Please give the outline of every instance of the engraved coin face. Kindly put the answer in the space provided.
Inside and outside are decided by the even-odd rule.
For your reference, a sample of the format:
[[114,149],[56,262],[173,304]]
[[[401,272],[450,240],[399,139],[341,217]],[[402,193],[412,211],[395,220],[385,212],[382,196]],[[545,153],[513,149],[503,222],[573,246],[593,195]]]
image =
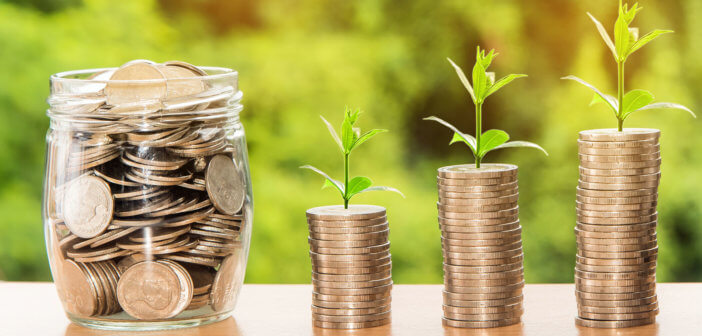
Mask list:
[[64,220],[70,231],[77,236],[81,238],[92,238],[104,232],[110,223],[114,208],[114,201],[108,184],[98,177],[86,175],[79,178],[70,184],[65,195],[63,208]]
[[237,271],[238,266],[236,254],[224,259],[215,277],[212,287],[211,297],[212,299],[212,307],[215,311],[220,312],[232,310],[235,304],[236,292],[238,289],[238,277],[235,276]]
[[56,281],[57,289],[67,312],[80,316],[91,316],[95,314],[97,309],[97,294],[89,279],[83,272],[81,268],[74,262],[70,260],[66,260],[62,263],[61,272],[61,278]]
[[164,74],[153,64],[145,61],[134,61],[126,64],[115,71],[106,85],[105,90],[107,103],[111,105],[116,105],[128,103],[138,102],[151,99],[161,99],[165,97],[167,93],[167,87]]
[[177,273],[170,267],[161,263],[150,261],[145,261],[136,264],[129,268],[119,280],[117,292],[119,302],[124,311],[133,317],[139,319],[163,319],[172,317],[183,311],[183,302],[189,302],[190,298],[183,295],[184,290],[181,286],[181,281]]
[[245,193],[243,181],[232,159],[225,155],[218,155],[213,157],[210,161],[206,171],[206,190],[213,204],[217,210],[225,214],[231,215],[237,213],[242,207]]

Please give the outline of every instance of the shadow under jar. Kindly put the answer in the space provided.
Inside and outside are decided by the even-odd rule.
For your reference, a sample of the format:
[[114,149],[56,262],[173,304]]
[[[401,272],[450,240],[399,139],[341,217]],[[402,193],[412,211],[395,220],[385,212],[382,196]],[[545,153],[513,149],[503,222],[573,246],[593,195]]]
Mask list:
[[72,71],[52,75],[48,115],[51,121],[48,133],[43,214],[48,255],[54,280],[66,313],[73,322],[94,328],[142,330],[187,327],[220,320],[229,316],[234,307],[245,273],[253,214],[252,193],[244,129],[239,120],[241,92],[237,87],[238,73],[226,68],[197,67],[181,62],[154,63],[147,61],[132,61],[119,68]]

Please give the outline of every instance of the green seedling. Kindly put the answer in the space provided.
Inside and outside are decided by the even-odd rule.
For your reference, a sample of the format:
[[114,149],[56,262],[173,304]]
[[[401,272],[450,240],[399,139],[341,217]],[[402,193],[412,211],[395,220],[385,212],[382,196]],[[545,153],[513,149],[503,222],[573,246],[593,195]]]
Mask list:
[[526,77],[522,74],[511,74],[495,81],[495,73],[486,71],[497,54],[493,49],[488,53],[478,47],[477,49],[476,62],[473,68],[471,85],[462,69],[450,59],[448,60],[454,68],[458,76],[474,102],[475,108],[476,137],[464,133],[449,123],[439,118],[432,116],[423,119],[438,122],[452,130],[454,134],[450,144],[461,142],[465,143],[471,150],[475,159],[476,168],[480,168],[483,159],[487,153],[493,150],[512,147],[529,147],[538,149],[549,155],[546,151],[537,144],[525,141],[509,141],[510,137],[504,130],[492,129],[482,132],[482,108],[486,98],[493,94],[517,78]]
[[600,102],[605,103],[613,112],[618,122],[618,130],[623,132],[623,124],[625,119],[634,112],[643,110],[662,109],[678,109],[686,111],[696,118],[695,114],[688,108],[682,105],[673,103],[653,103],[654,97],[650,91],[636,89],[625,93],[624,76],[626,62],[629,56],[660,36],[674,31],[669,30],[654,30],[639,39],[639,28],[629,27],[636,15],[642,8],[636,3],[630,8],[619,0],[619,14],[614,27],[614,42],[603,25],[591,14],[587,13],[594,23],[605,43],[612,53],[617,65],[618,92],[616,97],[603,93],[594,86],[579,78],[574,76],[563,77],[562,79],[574,80],[596,92],[591,105]]
[[332,187],[339,191],[344,201],[344,208],[348,210],[348,205],[351,198],[360,193],[371,191],[390,191],[398,193],[404,197],[400,191],[394,188],[383,186],[372,186],[372,182],[369,177],[359,176],[355,177],[349,180],[349,169],[350,155],[353,150],[379,133],[388,132],[384,129],[374,129],[362,134],[359,128],[353,128],[360,114],[360,110],[353,111],[346,108],[343,122],[341,128],[341,138],[334,128],[324,117],[320,116],[323,121],[326,125],[332,137],[339,147],[344,159],[344,181],[343,183],[330,177],[329,175],[318,169],[308,164],[299,168],[309,169],[317,173],[325,178],[323,188]]

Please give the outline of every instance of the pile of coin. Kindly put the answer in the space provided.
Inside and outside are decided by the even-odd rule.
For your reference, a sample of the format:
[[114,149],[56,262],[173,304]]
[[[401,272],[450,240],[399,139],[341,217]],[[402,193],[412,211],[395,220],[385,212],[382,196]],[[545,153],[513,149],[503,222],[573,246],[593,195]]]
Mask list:
[[443,167],[438,170],[438,219],[441,232],[444,263],[443,325],[464,328],[486,328],[504,326],[519,323],[523,312],[523,301],[522,290],[524,285],[521,228],[518,216],[518,183],[516,166],[503,164],[485,164],[481,168],[465,165]]
[[612,129],[581,131],[579,138],[580,176],[577,192],[577,221],[575,229],[577,248],[575,275],[576,294],[578,306],[577,325],[604,328],[615,328],[636,326],[654,323],[658,310],[655,275],[658,249],[656,232],[657,218],[657,191],[661,175],[660,168],[661,161],[659,141],[660,131],[651,129],[627,129],[622,132]]
[[243,275],[246,259],[250,219],[250,199],[247,195],[248,174],[243,138],[233,136],[237,89],[230,85],[212,84],[204,79],[205,72],[194,66],[181,62],[154,63],[147,61],[132,61],[117,69],[105,70],[78,84],[53,83],[49,114],[52,118],[47,165],[46,216],[55,248],[50,249],[53,271],[59,293],[69,313],[75,316],[126,319],[118,313],[124,311],[134,319],[161,320],[175,318],[184,311],[203,309],[188,316],[232,310]]
[[375,327],[389,323],[391,316],[391,292],[392,286],[390,244],[388,239],[389,227],[384,207],[365,205],[350,205],[347,210],[342,206],[331,206],[312,208],[307,211],[313,291],[312,310],[313,323],[317,327],[326,328],[349,329]]

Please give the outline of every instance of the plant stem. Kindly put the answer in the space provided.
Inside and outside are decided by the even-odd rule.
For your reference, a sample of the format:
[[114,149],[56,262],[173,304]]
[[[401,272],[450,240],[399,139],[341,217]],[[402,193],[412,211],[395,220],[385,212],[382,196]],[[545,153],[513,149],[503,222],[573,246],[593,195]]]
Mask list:
[[623,131],[623,124],[624,120],[622,119],[623,111],[624,89],[624,61],[620,62],[617,62],[618,68],[618,101],[619,103],[617,116],[618,122],[618,131],[621,132]]
[[476,147],[475,160],[476,168],[480,168],[481,162],[481,158],[478,154],[480,151],[481,145],[482,123],[482,103],[477,103],[476,106]]
[[348,154],[344,154],[344,209],[348,209],[349,199],[348,200],[349,180],[349,159],[350,153]]

